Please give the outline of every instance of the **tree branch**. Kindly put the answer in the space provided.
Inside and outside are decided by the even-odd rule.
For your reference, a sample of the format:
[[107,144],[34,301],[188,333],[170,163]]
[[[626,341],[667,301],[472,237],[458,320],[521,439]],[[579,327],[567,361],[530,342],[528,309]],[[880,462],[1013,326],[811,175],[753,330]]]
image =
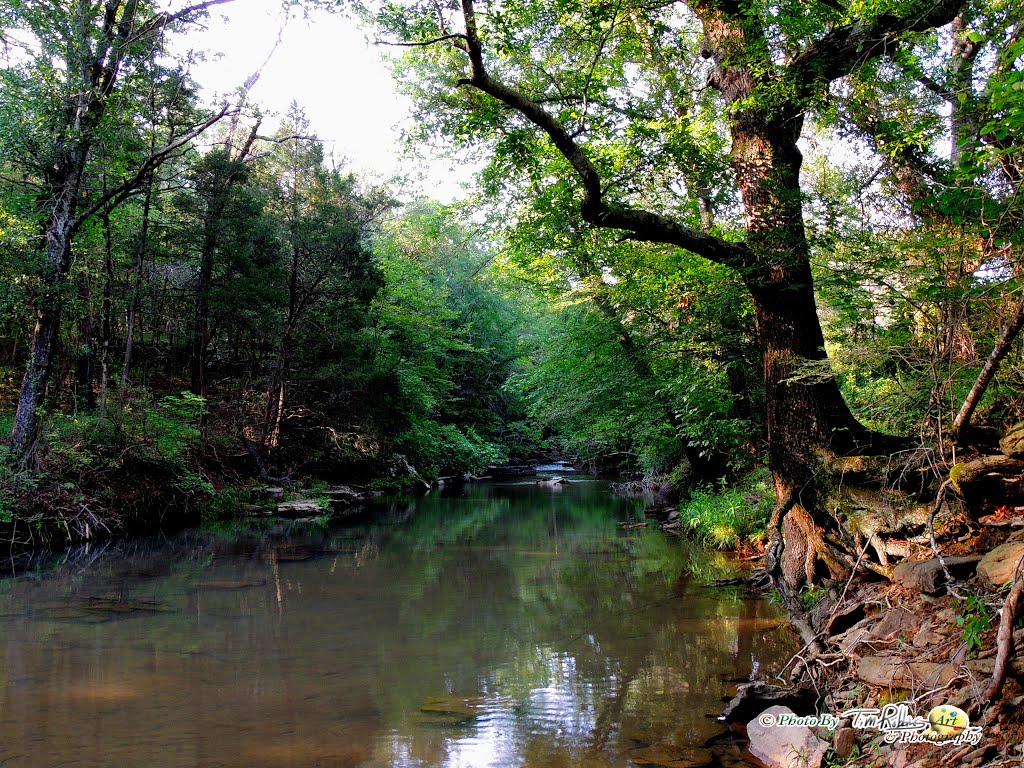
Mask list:
[[448,40],[459,40],[464,41],[462,45],[455,43],[456,47],[464,50],[466,35],[461,33],[445,34],[429,40],[406,42],[397,42],[382,40],[375,40],[375,45],[380,45],[396,47],[419,47],[430,46]]
[[965,4],[965,0],[925,0],[910,5],[914,10],[903,15],[884,13],[871,20],[858,20],[834,30],[808,46],[786,67],[786,74],[796,86],[799,97],[807,98],[819,92],[822,86],[849,74],[866,61],[893,51],[906,33],[924,31],[945,25],[953,21]]
[[1022,297],[1013,315],[1005,324],[998,340],[986,360],[971,390],[962,405],[955,419],[953,427],[955,439],[961,442],[969,429],[973,415],[1002,361],[1010,351],[1016,338],[1024,327],[1024,297]]
[[576,173],[584,187],[581,208],[583,219],[594,226],[626,230],[629,239],[678,246],[714,262],[742,270],[753,264],[753,256],[746,244],[728,242],[659,214],[626,206],[610,205],[604,201],[600,176],[595,166],[574,138],[556,118],[522,93],[492,78],[484,66],[482,45],[479,38],[473,0],[461,0],[466,29],[465,38],[471,76],[456,81],[458,85],[471,86],[487,94],[519,113],[545,133]]
[[923,73],[917,76],[917,81],[927,89],[944,100],[950,102],[955,101],[956,95],[950,90],[926,74]]
[[201,134],[225,116],[229,111],[229,105],[225,104],[217,113],[179,138],[150,154],[140,165],[135,174],[121,183],[111,188],[97,199],[92,205],[77,216],[71,228],[72,233],[76,232],[87,219],[106,207],[116,205],[134,193],[135,189],[144,181],[148,174],[155,170],[168,156]]
[[205,0],[205,2],[197,3],[174,13],[159,13],[140,25],[126,41],[130,43],[136,39],[157,29],[197,13],[205,11],[214,6],[230,3],[235,0]]

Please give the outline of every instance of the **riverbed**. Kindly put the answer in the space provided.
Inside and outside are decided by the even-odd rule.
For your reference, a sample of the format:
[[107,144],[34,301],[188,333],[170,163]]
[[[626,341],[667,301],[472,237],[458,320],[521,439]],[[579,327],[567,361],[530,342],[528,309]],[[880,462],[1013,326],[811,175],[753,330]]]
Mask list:
[[371,524],[349,529],[307,524],[238,526],[67,552],[0,580],[0,766],[241,767],[265,766],[466,767],[629,766],[704,743],[722,730],[714,718],[738,679],[779,666],[792,650],[792,640],[774,606],[734,589],[704,585],[732,568],[725,559],[707,556],[652,528],[623,529],[620,521],[642,521],[642,501],[617,498],[599,481],[576,477],[568,486],[540,487],[530,480],[475,485],[421,498],[380,501]]

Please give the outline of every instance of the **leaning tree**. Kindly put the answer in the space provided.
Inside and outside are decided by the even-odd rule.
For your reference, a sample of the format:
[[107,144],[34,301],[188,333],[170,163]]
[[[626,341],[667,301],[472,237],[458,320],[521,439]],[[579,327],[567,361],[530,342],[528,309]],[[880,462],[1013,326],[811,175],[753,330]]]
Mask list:
[[[415,0],[374,9],[375,20],[387,43],[409,47],[404,81],[426,98],[421,112],[429,127],[457,141],[489,143],[494,167],[521,169],[535,195],[556,187],[575,199],[576,216],[593,227],[611,230],[622,238],[676,247],[736,270],[755,304],[757,342],[763,363],[770,464],[778,500],[772,519],[771,567],[790,586],[813,576],[816,560],[838,577],[853,565],[839,527],[827,512],[824,493],[831,456],[891,450],[899,442],[868,430],[853,416],[828,368],[816,304],[800,182],[802,154],[798,144],[807,115],[829,103],[847,77],[951,24],[962,13],[966,0],[893,0],[861,3],[842,0],[766,3],[755,0],[694,0],[650,2],[643,0],[514,0],[510,2]],[[701,142],[717,129],[729,133],[728,172],[711,173],[715,161],[701,156]]]

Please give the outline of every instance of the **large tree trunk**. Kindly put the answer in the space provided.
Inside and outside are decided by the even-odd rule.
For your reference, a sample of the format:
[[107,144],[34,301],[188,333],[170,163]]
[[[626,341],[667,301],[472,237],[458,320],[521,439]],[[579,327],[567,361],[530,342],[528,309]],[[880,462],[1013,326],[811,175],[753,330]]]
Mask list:
[[42,306],[38,311],[31,342],[31,353],[23,379],[11,437],[11,447],[23,466],[27,466],[34,458],[38,429],[38,409],[43,405],[56,347],[61,313],[58,304]]
[[65,281],[70,266],[71,236],[77,192],[87,153],[82,147],[61,170],[57,187],[61,192],[54,202],[51,215],[44,228],[47,245],[47,258],[45,282],[46,289],[37,306],[36,319],[31,342],[31,352],[23,379],[11,437],[11,445],[22,466],[26,466],[33,460],[38,436],[38,413],[44,401],[55,355],[61,322]]
[[[816,553],[834,576],[841,576],[842,567],[824,546],[824,531],[833,526],[821,516],[818,489],[826,454],[847,451],[867,438],[869,432],[853,417],[827,364],[823,335],[817,312],[799,186],[802,157],[796,143],[802,127],[802,116],[786,112],[770,117],[755,112],[736,115],[732,127],[732,162],[742,192],[749,244],[758,257],[759,265],[743,276],[754,300],[757,339],[763,362],[769,454],[780,509],[771,531],[777,547]],[[778,562],[791,587],[815,574],[810,555]],[[787,514],[794,514],[798,525],[784,523]]]

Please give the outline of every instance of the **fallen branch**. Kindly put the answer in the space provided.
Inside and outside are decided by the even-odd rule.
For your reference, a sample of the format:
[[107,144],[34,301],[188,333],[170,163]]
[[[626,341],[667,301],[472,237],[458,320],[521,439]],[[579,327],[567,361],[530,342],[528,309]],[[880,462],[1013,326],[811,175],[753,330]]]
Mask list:
[[994,664],[993,676],[981,696],[982,704],[991,704],[1001,693],[1014,651],[1013,632],[1014,626],[1020,607],[1021,599],[1024,592],[1024,555],[1016,565],[1013,584],[1003,606],[996,642],[997,652]]

